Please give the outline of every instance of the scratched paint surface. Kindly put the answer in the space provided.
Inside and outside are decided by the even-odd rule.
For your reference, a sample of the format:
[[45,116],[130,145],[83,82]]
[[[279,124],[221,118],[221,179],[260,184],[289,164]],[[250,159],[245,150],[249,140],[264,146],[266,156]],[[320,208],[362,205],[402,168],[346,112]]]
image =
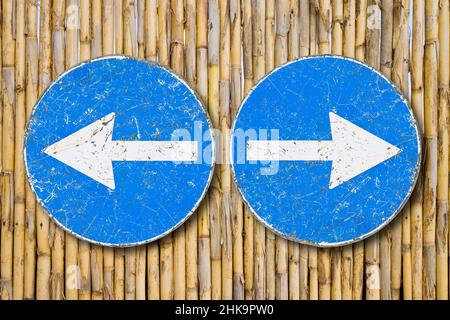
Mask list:
[[[242,105],[234,125],[235,135],[240,129],[247,133],[244,141],[252,140],[251,130],[256,130],[259,140],[302,140],[331,141],[330,113],[335,114],[400,149],[395,155],[337,186],[330,188],[330,174],[332,170],[332,161],[253,161],[248,161],[236,137],[232,140],[233,164],[236,182],[246,202],[257,217],[276,232],[292,240],[323,246],[339,245],[356,241],[373,233],[389,222],[400,210],[409,196],[416,180],[420,164],[420,150],[418,129],[414,117],[406,102],[386,79],[368,67],[349,59],[327,56],[302,59],[279,68],[264,78],[252,91]],[[266,136],[262,137],[261,130],[268,129]]]
[[[75,235],[93,242],[109,245],[124,246],[146,242],[160,237],[177,227],[194,211],[207,189],[212,173],[214,152],[208,119],[200,101],[185,83],[165,68],[142,61],[118,56],[98,59],[76,67],[63,75],[49,88],[36,105],[27,130],[25,150],[26,164],[29,181],[39,200],[57,222],[68,231]],[[194,162],[152,161],[113,161],[115,188],[111,189],[45,153],[44,149],[102,118],[115,113],[112,141],[170,141],[180,129],[193,141],[197,141],[198,151],[203,157]]]

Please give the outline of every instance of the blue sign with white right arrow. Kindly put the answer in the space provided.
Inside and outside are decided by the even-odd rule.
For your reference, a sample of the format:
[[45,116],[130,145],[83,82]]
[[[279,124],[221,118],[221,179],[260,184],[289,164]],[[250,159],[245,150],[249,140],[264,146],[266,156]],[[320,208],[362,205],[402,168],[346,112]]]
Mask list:
[[420,135],[416,121],[406,101],[386,78],[366,65],[350,59],[330,56],[319,56],[306,58],[291,62],[273,71],[259,82],[244,101],[235,121],[231,143],[233,171],[237,185],[250,209],[264,224],[280,235],[295,241],[325,247],[348,244],[364,238],[374,233],[391,221],[402,208],[413,190],[420,167]]

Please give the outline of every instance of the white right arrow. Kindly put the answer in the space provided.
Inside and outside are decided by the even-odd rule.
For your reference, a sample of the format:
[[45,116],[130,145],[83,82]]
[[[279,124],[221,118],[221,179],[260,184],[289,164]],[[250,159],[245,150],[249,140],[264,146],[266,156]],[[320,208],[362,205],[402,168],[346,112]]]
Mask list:
[[247,160],[252,161],[279,161],[283,160],[288,161],[332,161],[332,169],[328,188],[332,189],[377,165],[398,154],[401,150],[396,147],[339,116],[331,112],[329,113],[332,136],[332,141],[279,140],[251,140],[247,142]]

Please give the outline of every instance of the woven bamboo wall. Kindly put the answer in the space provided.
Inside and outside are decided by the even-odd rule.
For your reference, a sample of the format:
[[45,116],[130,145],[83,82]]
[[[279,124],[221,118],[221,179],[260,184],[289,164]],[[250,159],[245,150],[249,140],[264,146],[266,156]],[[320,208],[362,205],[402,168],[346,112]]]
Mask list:
[[[2,93],[0,114],[1,176],[1,299],[340,299],[448,299],[448,111],[449,59],[449,0],[114,0],[1,0],[1,73]],[[196,214],[173,234],[155,243],[135,248],[123,249],[104,248],[79,241],[58,229],[37,204],[26,183],[22,150],[26,120],[39,96],[59,73],[83,60],[112,53],[123,53],[159,62],[182,74],[197,91],[207,106],[215,127],[225,130],[229,127],[243,97],[265,73],[289,60],[309,55],[332,53],[356,58],[378,69],[395,83],[409,99],[424,133],[424,167],[416,189],[401,216],[378,234],[365,241],[341,248],[319,249],[285,241],[264,228],[243,205],[230,177],[230,167],[218,166],[209,194]]]

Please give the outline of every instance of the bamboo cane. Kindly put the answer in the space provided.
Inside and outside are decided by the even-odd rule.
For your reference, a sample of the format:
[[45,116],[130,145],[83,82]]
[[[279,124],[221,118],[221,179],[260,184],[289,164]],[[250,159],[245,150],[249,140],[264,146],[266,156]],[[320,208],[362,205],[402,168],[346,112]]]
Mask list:
[[[242,6],[243,20],[243,61],[244,83],[244,96],[246,96],[253,85],[253,63],[252,56],[253,52],[252,45],[252,13],[251,0],[243,0]],[[244,232],[246,238],[244,240],[244,249],[253,247],[253,241],[247,241],[247,237],[253,236],[253,219],[251,224],[244,224],[245,231]],[[251,275],[245,273],[246,285],[248,285],[247,279],[251,279],[251,283],[253,284],[253,271],[251,271]],[[254,265],[252,260],[251,263],[246,257],[244,262],[249,264],[245,267],[247,270],[249,265]],[[245,214],[245,221],[252,218],[254,216],[247,217]],[[253,261],[253,256],[254,255],[247,250],[249,253],[249,257],[251,256]],[[251,235],[248,234],[251,229]],[[245,251],[243,255],[246,255]]]
[[310,12],[309,1],[305,1],[299,0],[299,16],[300,24],[299,26],[300,30],[299,49],[299,53],[300,57],[304,57],[309,55],[309,35],[310,21],[309,23],[310,16]]
[[[379,299],[380,297],[380,277],[379,254],[379,235],[375,233],[375,235],[365,240],[365,265],[366,287],[366,299],[370,300]],[[369,4],[367,8],[366,48],[365,51],[365,62],[369,65],[378,70],[380,66],[379,54],[380,28],[379,23],[380,13],[379,0],[368,0]]]
[[[233,246],[232,250],[233,270],[233,299],[244,300],[244,282],[243,259],[243,204],[238,190],[235,184],[231,182],[231,200],[232,228]],[[231,112],[233,119],[236,115],[242,98],[241,73],[241,5],[239,0],[230,0],[231,43],[231,51],[230,55],[231,69]]]
[[[253,26],[252,31],[252,45],[253,67],[254,83],[256,83],[264,76],[265,72],[265,6],[264,1],[252,1],[252,22]],[[254,221],[254,272],[254,281],[255,299],[260,300],[264,299],[266,293],[265,284],[265,275],[266,275],[264,255],[265,251],[265,228],[261,223]]]
[[[343,55],[343,0],[336,0],[332,2],[332,54],[339,55]],[[331,289],[331,299],[336,300],[342,300],[342,285],[341,264],[342,248],[333,248],[331,251],[331,262],[332,266],[331,271],[332,284]]]
[[[114,33],[111,31],[114,30],[114,0],[103,0],[102,7],[102,25],[102,44],[103,42],[102,53],[105,55],[109,55],[114,53]],[[103,247],[103,271],[104,299],[109,300],[114,299],[114,250],[109,247]]]
[[16,42],[15,55],[15,121],[14,125],[15,129],[14,138],[14,226],[13,244],[14,242],[13,255],[13,269],[14,273],[13,280],[13,300],[22,300],[24,293],[24,261],[25,221],[25,171],[23,159],[23,145],[24,138],[26,117],[25,94],[26,61],[25,34],[25,0],[17,0],[15,3],[15,38]]
[[[52,75],[54,80],[59,75],[63,73],[66,67],[65,62],[65,1],[61,0],[54,0],[52,4],[52,27],[53,59],[53,66]],[[50,226],[50,239],[52,246],[52,264],[51,287],[51,298],[54,300],[60,300],[64,298],[64,255],[65,233],[52,222]],[[68,236],[67,244],[70,246],[69,250],[72,256],[70,257],[67,272],[68,280],[73,280],[77,278],[75,273],[77,272],[76,253],[77,246],[75,245],[73,237]],[[68,299],[75,299],[75,291],[78,284],[76,280],[69,282],[73,285],[67,287],[66,294]]]
[[[80,59],[82,62],[91,58],[91,0],[81,0],[80,3]],[[90,244],[85,241],[79,241],[79,260],[80,276],[79,299],[82,300],[91,300],[91,287]]]
[[124,40],[123,35],[124,30],[123,21],[123,4],[124,0],[115,0],[115,10],[114,14],[115,18],[115,26],[114,30],[115,34],[115,54],[119,54],[123,53]]
[[[208,19],[209,30],[208,37],[208,56],[209,64],[208,105],[214,129],[220,129],[220,91],[219,82],[220,78],[219,69],[219,59],[220,37],[221,32],[220,28],[219,1],[211,1],[208,8],[209,12]],[[221,288],[221,248],[220,211],[221,202],[220,183],[220,167],[218,166],[214,173],[214,176],[211,185],[209,203],[211,248],[211,298],[214,300],[220,299],[222,289]],[[222,155],[221,147],[218,147],[218,156],[219,162],[222,162]],[[222,142],[219,139],[217,143]]]
[[[43,207],[38,204],[36,208],[37,258],[36,283],[36,298],[40,300],[46,300],[50,299],[50,273],[51,267],[50,230],[50,223],[48,215],[44,211]],[[51,50],[51,0],[41,0],[40,3],[39,53],[39,83],[38,88],[39,94],[43,93],[50,83],[52,75],[51,74],[52,67]],[[4,13],[5,7],[2,8]]]
[[424,172],[423,215],[423,298],[428,300],[436,298],[436,206],[437,172],[438,144],[437,146],[438,124],[437,110],[438,108],[438,75],[437,71],[438,57],[438,1],[433,1],[427,0],[425,3],[425,40],[424,63],[424,125],[425,148],[424,152],[425,156]]
[[[64,45],[64,22],[65,20],[66,36],[66,63],[65,68],[66,70],[74,66],[78,63],[79,22],[79,5],[77,0],[69,0],[65,9],[66,16],[64,21],[64,14],[60,17],[62,25],[62,30],[57,32],[63,37],[61,41]],[[79,281],[80,271],[78,261],[78,240],[74,237],[66,233],[65,238],[65,284],[65,298],[69,300],[78,300],[78,290],[80,286]],[[72,284],[75,280],[75,285]]]
[[[319,299],[324,300],[329,300],[331,297],[331,264],[330,249],[318,249],[318,262],[319,284]],[[330,19],[330,0],[320,0],[319,3],[318,28],[318,40],[319,44],[318,53],[321,54],[328,54],[330,51],[329,39]]]
[[145,245],[142,245],[136,248],[136,300],[146,300],[146,293],[147,289],[146,284],[146,259],[147,261],[146,253],[147,249]]
[[448,108],[449,96],[448,92],[449,82],[449,47],[449,0],[440,0],[439,15],[439,91],[438,148],[439,152],[438,161],[437,202],[436,233],[436,298],[439,300],[448,300],[448,208],[448,163],[449,159],[448,154],[449,141],[448,132]]
[[[210,8],[206,0],[197,1],[196,27],[197,29],[196,48],[197,66],[196,70],[197,74],[197,81],[196,88],[203,102],[210,104],[212,95],[208,93],[209,87],[208,74],[217,74],[218,54],[218,36],[211,40],[215,40],[213,54],[208,50],[210,47],[210,37],[218,32],[218,28],[217,23],[213,25],[209,25],[208,16],[208,12]],[[204,300],[211,299],[211,255],[209,219],[209,196],[204,199],[198,210],[198,261],[199,299]],[[218,121],[214,114],[210,114],[214,125],[215,129]],[[213,2],[214,8],[218,11],[217,2]],[[210,194],[216,191],[212,190]]]
[[[287,37],[289,30],[289,1],[278,1],[276,4],[276,8],[275,12],[276,16],[275,23],[276,21],[275,33],[276,31],[275,40],[275,66],[279,66],[286,62],[288,58]],[[288,247],[287,240],[277,236],[275,242],[276,240],[276,282],[275,295],[277,300],[284,300],[288,299]]]
[[[191,300],[198,300],[198,273],[197,269],[198,261],[197,228],[198,230],[197,214],[193,214],[186,223],[185,229],[186,235],[186,299]],[[186,36],[185,40],[186,78],[189,84],[194,88],[196,84],[196,35],[196,0],[186,0],[185,9],[186,20],[185,27],[185,32]]]
[[[319,287],[318,264],[318,251],[317,247],[309,246],[308,249],[308,262],[309,284],[309,300],[319,300]],[[309,6],[310,8],[310,25],[309,32],[310,30],[309,39],[309,55],[316,55],[318,50],[318,37],[317,26],[318,4],[315,0],[310,0]]]
[[[355,30],[356,0],[345,0],[343,7],[343,55],[352,58],[355,56]],[[342,248],[342,299],[347,300],[352,299],[353,277],[353,245],[349,245]]]
[[[261,223],[255,220],[254,225],[255,233],[255,237],[262,244],[263,242],[264,232],[266,239],[265,248],[266,258],[265,273],[266,283],[265,282],[266,292],[261,295],[262,300],[265,296],[266,299],[274,300],[275,298],[276,277],[275,256],[275,236],[273,232],[263,227]],[[266,13],[265,42],[265,73],[272,71],[275,67],[275,0],[266,0],[266,5],[265,9]],[[263,255],[260,259],[264,259]]]
[[13,188],[14,176],[14,115],[15,94],[14,92],[15,86],[15,44],[13,22],[14,11],[15,11],[14,3],[9,1],[2,1],[2,50],[3,60],[2,73],[3,82],[2,86],[3,100],[2,163],[2,181],[2,219],[1,242],[1,267],[0,271],[2,287],[1,286],[0,297],[3,300],[8,300],[13,298],[13,246],[14,192]]
[[[424,49],[423,42],[424,38],[423,34],[424,18],[424,0],[413,1],[412,38],[412,50],[411,73],[411,97],[412,107],[417,120],[420,132],[424,132],[423,97],[423,61]],[[423,174],[419,173],[418,179],[416,183],[416,187],[411,196],[411,239],[412,261],[412,299],[422,299],[422,268],[423,264],[422,251],[423,242],[422,221],[423,185]]]
[[[137,54],[139,58],[144,58],[145,56],[145,26],[144,28],[145,20],[145,10],[146,0],[137,0],[137,36],[138,48],[138,52]],[[144,277],[144,281],[145,283],[145,279]]]
[[[171,0],[171,68],[180,75],[183,75],[184,71],[184,67],[183,63],[184,57],[184,48],[183,44],[184,34],[184,7],[183,0]],[[177,300],[185,299],[185,293],[186,283],[185,276],[186,272],[185,267],[186,267],[185,246],[186,239],[185,238],[185,229],[183,224],[174,233],[174,264],[173,268],[174,280],[174,298]]]
[[[38,91],[38,43],[37,38],[38,20],[37,3],[32,1],[27,1],[26,4],[26,78],[26,116],[28,120],[37,99]],[[25,239],[24,274],[24,299],[35,299],[35,283],[36,277],[35,273],[36,263],[36,202],[34,194],[29,184],[25,183],[26,187],[25,234]]]
[[[381,28],[380,63],[380,70],[387,78],[391,78],[392,62],[393,32],[393,0],[382,1],[381,11],[382,9],[381,18]],[[391,226],[388,226],[381,231],[379,235],[380,241],[380,289],[380,298],[384,300],[391,300],[391,246],[392,242],[391,231]]]
[[[91,282],[92,296],[92,300],[102,300],[103,298],[104,285],[103,280],[103,247],[96,245],[91,245],[90,264]],[[103,50],[102,17],[102,0],[93,0],[91,3],[91,21],[92,25],[91,30],[91,54],[93,58],[99,57],[103,54]]]
[[[357,0],[356,3],[355,43],[355,57],[357,60],[364,61],[365,53],[365,45],[366,23],[366,14],[367,0]],[[364,243],[365,242],[361,241],[354,244],[353,249],[353,299],[360,300],[363,298],[364,274]]]
[[[411,228],[410,221],[410,205],[408,202],[403,209],[401,220],[398,221],[399,226],[397,228],[397,222],[393,222],[394,229],[392,240],[392,254],[396,256],[391,256],[392,264],[392,271],[391,276],[392,286],[392,299],[400,299],[400,288],[403,282],[403,298],[410,300],[412,295],[411,276],[411,239],[410,232]],[[405,96],[409,96],[409,82],[408,78],[409,68],[409,42],[408,38],[409,20],[409,9],[410,5],[409,0],[404,1],[394,1],[394,23],[400,27],[395,30],[393,37],[394,56],[392,70],[392,77],[394,81],[400,88]]]
[[[411,216],[410,203],[407,203],[404,208],[402,215],[402,260],[398,261],[401,266],[402,264],[402,274],[403,300],[412,300],[412,280],[411,273],[412,275],[411,254]],[[409,48],[409,33],[410,11],[410,0],[404,0],[402,3],[402,21],[401,25],[402,35],[402,45],[404,49],[402,51],[402,80],[403,78],[401,89],[405,97],[409,98],[410,87],[409,76],[410,65],[409,64],[410,55]],[[398,296],[400,300],[400,293]]]
[[227,162],[229,158],[229,133],[231,126],[230,103],[230,8],[228,0],[219,0],[220,26],[220,82],[219,86],[220,104],[220,127],[222,134],[222,165],[220,165],[220,186],[222,193],[222,199],[220,207],[222,255],[222,299],[228,300],[232,298],[232,294],[233,290],[232,285],[233,281],[232,262],[232,243],[231,210],[231,174],[230,167]]
[[[309,51],[310,15],[310,8],[309,1],[299,0],[299,17],[300,23],[299,27],[300,31],[299,40],[299,53],[300,57],[304,57],[309,55]],[[299,282],[300,290],[299,297],[302,301],[308,299],[308,294],[309,290],[308,285],[308,246],[304,245],[299,245]]]
[[[404,64],[406,52],[408,51],[407,46],[408,42],[406,36],[408,22],[405,8],[407,4],[397,0],[394,1],[393,16],[393,23],[396,27],[393,36],[393,63],[391,76],[394,83],[403,89],[406,85],[407,80],[405,76],[405,68]],[[410,228],[409,223],[409,203],[404,207],[402,216],[397,219],[390,225],[390,229],[392,237],[391,252],[391,294],[393,299],[399,299],[400,295],[400,291],[402,270],[402,241],[407,241],[407,236]],[[404,292],[407,294],[410,281],[404,281]],[[403,265],[406,266],[410,259],[406,258]],[[403,254],[404,258],[408,255],[406,250]],[[409,247],[405,244],[404,248]],[[404,277],[408,276],[404,273]]]
[[[299,244],[291,241],[288,241],[288,260],[289,258],[288,271],[289,297],[290,300],[299,300],[300,296],[299,271]],[[288,46],[288,60],[299,59],[299,36],[300,38],[299,29],[299,0],[290,0],[289,5],[289,10],[290,14],[289,19]]]
[[[157,0],[146,0],[145,7],[144,25],[145,33],[144,31],[145,55],[147,60],[155,62],[157,61]],[[153,242],[147,245],[147,297],[151,300],[158,300],[160,297],[159,287],[160,289],[159,268],[159,249],[158,242]]]
[[[117,300],[123,300],[125,292],[125,250],[122,248],[114,249],[114,298]],[[123,0],[115,0],[115,29],[114,27],[115,35],[115,54],[122,54],[124,49],[124,37],[123,14]]]
[[[124,53],[131,56],[137,56],[138,53],[137,48],[137,39],[135,1],[133,0],[126,0],[123,9],[123,25]],[[137,248],[135,247],[125,249],[125,300],[136,300],[136,284],[137,252]],[[172,282],[168,281],[168,285]]]
[[[299,51],[300,57],[304,57],[309,55],[309,50],[310,18],[310,8],[309,1],[303,1],[301,0],[299,4],[300,35],[299,44]],[[300,245],[299,271],[300,299],[304,300],[308,299],[309,288],[308,287],[308,247],[305,245]]]
[[[173,298],[174,293],[173,256],[173,242],[172,235],[169,235],[160,240],[160,289],[161,299],[168,300]],[[170,64],[169,46],[168,42],[169,34],[169,19],[170,15],[169,4],[168,0],[158,0],[158,54],[159,63],[166,66]]]

